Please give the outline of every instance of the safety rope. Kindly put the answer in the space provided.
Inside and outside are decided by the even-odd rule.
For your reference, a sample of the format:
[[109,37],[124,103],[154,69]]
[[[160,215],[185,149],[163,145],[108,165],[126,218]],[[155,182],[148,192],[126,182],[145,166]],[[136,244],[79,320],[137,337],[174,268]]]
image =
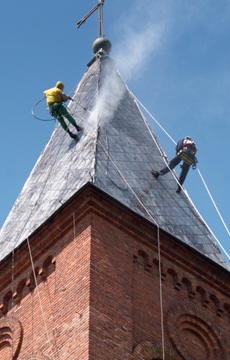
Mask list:
[[201,215],[195,206],[188,194],[186,194],[187,197],[191,204],[191,205],[198,214],[198,215],[202,220],[207,228],[210,232],[220,247],[226,255],[228,258],[229,260],[230,258],[230,256],[229,255],[220,242],[217,238],[216,236],[209,226],[202,217]]
[[229,236],[230,236],[230,233],[226,224],[223,219],[223,217],[222,217],[218,208],[212,196],[204,179],[199,169],[198,168],[198,172],[208,193],[210,198],[211,198],[211,200],[220,218]]
[[47,326],[43,309],[42,302],[38,285],[35,271],[33,259],[30,246],[29,239],[27,236],[27,241],[29,252],[31,263],[34,279],[37,293],[39,301],[40,309],[41,309],[42,317],[46,333],[47,339],[50,345],[51,351],[51,355],[53,359],[54,360],[55,360],[55,358],[53,354],[52,345],[51,339],[50,339]]
[[132,92],[130,92],[133,97],[141,106],[146,112],[155,122],[161,129],[170,139],[176,146],[176,142],[170,135],[162,126],[156,119],[147,109],[135,96]]
[[[34,277],[37,291],[38,292],[39,300],[40,305],[43,318],[43,320],[46,330],[46,334],[48,339],[51,345],[51,342],[49,338],[47,327],[45,322],[44,311],[43,313],[42,303],[39,291],[37,284],[36,276],[34,267],[33,262],[29,241],[28,237],[27,240],[27,242],[29,250],[30,256],[33,272]],[[61,143],[59,149],[56,153],[56,156],[50,169],[49,173],[48,173],[46,178],[47,180],[48,181],[50,173],[51,173],[53,167],[56,162],[56,159],[62,146],[62,144]],[[24,225],[23,229],[25,229],[26,225],[31,217],[33,213],[33,209],[30,213],[30,215]],[[18,241],[18,237],[15,242],[14,248],[16,248]],[[48,144],[46,145],[48,146],[52,139],[52,136]],[[52,355],[53,359],[55,359],[53,353]],[[46,185],[46,182],[43,187],[44,189]],[[50,163],[50,161],[47,162]],[[41,193],[42,195],[42,190]]]
[[[35,206],[30,212],[28,217],[23,227],[18,234],[15,240],[13,248],[14,250],[17,247],[20,235],[22,234],[27,224],[31,218],[34,210],[35,209],[36,211]],[[49,172],[46,177],[46,182],[44,183],[42,191],[40,191],[40,197],[42,193],[42,192],[46,185],[49,178],[49,176],[52,170],[54,165],[55,165],[57,157],[58,157],[60,149],[61,149],[62,144],[60,142],[60,146],[58,151],[54,153],[56,154],[56,155],[52,165],[49,171]],[[48,147],[53,137],[53,133],[47,145],[46,144],[46,148]],[[50,164],[49,158],[47,163]],[[39,200],[38,198],[37,203]]]
[[[149,126],[145,118],[143,116],[143,120],[149,131],[154,141],[164,160],[172,175],[176,181],[177,183],[186,194],[188,196],[186,191],[184,189],[179,183],[178,180],[174,174],[174,172],[169,168],[168,164],[169,163],[165,161],[166,157],[164,153],[163,153],[151,131]],[[218,209],[208,188],[200,171],[197,169],[200,177],[203,182],[203,183],[214,206],[219,216],[221,221],[225,228],[229,236],[230,234],[230,233],[225,222]],[[131,93],[136,102],[140,104],[140,105],[146,112],[155,122],[170,139],[174,144],[176,146],[176,142],[162,126],[152,115],[140,101],[136,98],[134,94]],[[221,248],[227,256],[229,259],[230,257],[229,255],[213,233],[212,231],[211,231],[214,236],[216,241],[217,241]],[[208,228],[210,228],[208,226],[201,215],[199,214],[200,217]],[[192,200],[188,197],[189,200],[192,204],[196,210],[197,210],[191,201]]]
[[[151,129],[145,118],[145,117],[142,116],[142,120],[143,120],[150,134],[150,135],[155,143],[156,146],[164,161],[165,165],[166,166],[173,177],[178,186],[184,193],[185,191],[182,186],[179,182],[178,178],[176,176],[174,171],[169,167],[169,162],[165,159],[167,159],[167,155],[163,152],[163,150],[159,145],[151,130]],[[174,143],[175,145],[176,143],[166,131],[164,131],[170,138]],[[157,123],[158,124],[160,123],[153,117]],[[139,109],[138,103],[135,101],[136,104]],[[164,128],[160,125],[160,126],[162,129]],[[148,113],[150,114],[149,111]],[[141,114],[141,111],[140,112]]]
[[[76,284],[77,274],[77,245],[76,228],[76,224],[75,213],[74,211],[72,215],[73,227],[73,232],[74,250],[74,257],[75,261],[74,266],[75,286],[77,283]],[[77,316],[74,321],[75,325],[74,337],[76,348],[75,346],[76,352],[79,345],[78,341],[77,343],[78,330],[77,326],[78,322],[77,321]],[[75,302],[75,313],[79,315],[80,318],[83,315],[78,311],[77,310],[79,306],[77,294],[77,288],[75,288],[76,293],[74,294]]]
[[160,312],[161,328],[161,332],[162,350],[162,360],[165,360],[165,347],[164,330],[164,322],[163,305],[163,301],[162,284],[162,280],[161,273],[162,275],[161,262],[161,255],[160,236],[160,229],[158,225],[157,228],[157,233],[158,251],[158,262],[159,282],[159,286],[160,304]]
[[[29,221],[32,216],[33,212],[33,210],[31,210],[29,215],[23,227],[20,232],[21,233],[18,233],[16,238],[14,244],[12,252],[12,277],[11,282],[12,280],[12,287],[14,287],[14,249],[17,247],[20,235],[24,230]],[[31,253],[30,246],[28,238],[27,237],[27,242],[29,250],[32,266],[34,278],[35,279],[36,287],[39,295],[39,292],[37,286],[36,276],[35,271],[33,265],[33,261]],[[56,156],[54,160],[53,164],[47,176],[47,180],[48,182],[49,175],[56,161],[56,158],[58,155],[62,145],[60,145],[59,151],[56,152]],[[13,288],[12,290],[12,306],[13,304]],[[39,296],[40,306],[41,304],[41,300]],[[43,189],[44,187],[45,189],[46,184],[45,182]],[[48,144],[47,145],[49,144],[52,138],[51,138]],[[54,355],[53,358],[54,360]],[[48,163],[50,163],[49,161]],[[41,192],[42,194],[42,191]],[[13,349],[12,350],[13,352]]]
[[11,298],[12,306],[12,335],[13,333],[12,340],[12,358],[13,360],[14,352],[14,325],[15,327],[14,320],[14,299],[13,295],[15,290],[14,286],[15,274],[15,268],[14,270],[15,264],[15,254],[13,249],[12,254],[12,271],[11,280],[11,284],[12,300]]
[[162,360],[165,360],[165,347],[164,342],[165,344],[164,335],[164,323],[163,318],[164,320],[163,307],[162,284],[161,277],[161,256],[160,235],[160,229],[159,225],[152,215],[148,210],[135,192],[130,185],[112,158],[109,152],[100,140],[99,142],[102,147],[102,148],[114,167],[126,185],[132,193],[141,206],[152,221],[156,225],[157,229],[157,238],[158,252],[159,274],[160,302],[161,325],[162,348],[162,356],[163,356]]
[[[74,265],[74,269],[75,283],[76,285],[77,273],[77,263],[76,265],[77,257],[77,251],[76,246],[77,248],[76,239],[76,228],[75,213],[72,214],[73,228],[73,232],[74,250],[74,258],[75,260]],[[77,317],[74,322],[75,322],[74,330],[74,335],[75,351],[76,351],[78,346],[77,341]],[[77,307],[77,295],[74,294],[75,302],[75,310]]]
[[[167,155],[163,152],[163,150],[159,145],[155,137],[152,132],[150,127],[147,121],[143,115],[142,118],[142,119],[145,124],[146,128],[148,129],[149,133],[153,140],[166,165],[169,170],[169,171],[173,177],[180,188],[184,191],[184,190],[178,180],[178,179],[173,171],[169,166],[169,162],[165,159],[167,159]],[[174,139],[173,141],[173,139],[159,123],[150,113],[146,108],[144,108],[148,113],[156,122],[167,135],[173,142],[175,145],[176,143]],[[138,104],[136,99],[135,103],[138,108],[139,108]],[[134,96],[134,101],[136,98]],[[141,113],[140,109],[139,109],[140,113]]]

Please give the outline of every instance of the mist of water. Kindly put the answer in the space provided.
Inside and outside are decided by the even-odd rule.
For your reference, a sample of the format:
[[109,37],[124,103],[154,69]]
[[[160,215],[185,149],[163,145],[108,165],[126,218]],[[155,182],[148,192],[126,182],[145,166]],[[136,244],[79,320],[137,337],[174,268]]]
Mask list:
[[141,74],[149,62],[159,50],[162,44],[166,25],[165,17],[161,14],[156,21],[156,15],[154,15],[154,22],[152,17],[145,8],[145,20],[137,27],[137,19],[140,15],[139,1],[137,6],[130,15],[128,21],[123,21],[117,25],[120,26],[121,30],[118,34],[119,42],[113,46],[112,57],[116,63],[116,68],[111,69],[111,66],[107,66],[103,67],[103,81],[101,85],[97,102],[91,116],[91,121],[93,121],[108,122],[113,118],[114,112],[117,108],[122,98],[125,88],[125,87],[118,75],[117,70],[120,72],[122,77],[127,81],[135,77],[136,79]]

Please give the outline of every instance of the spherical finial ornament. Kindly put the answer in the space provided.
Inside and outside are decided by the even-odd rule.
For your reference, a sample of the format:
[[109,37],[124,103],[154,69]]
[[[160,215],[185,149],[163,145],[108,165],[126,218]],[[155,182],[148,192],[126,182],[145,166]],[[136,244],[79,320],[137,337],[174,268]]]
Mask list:
[[111,50],[112,46],[110,41],[107,39],[103,37],[100,37],[98,38],[94,41],[92,46],[93,50],[93,51],[95,54],[101,49],[103,49],[105,52],[109,54]]

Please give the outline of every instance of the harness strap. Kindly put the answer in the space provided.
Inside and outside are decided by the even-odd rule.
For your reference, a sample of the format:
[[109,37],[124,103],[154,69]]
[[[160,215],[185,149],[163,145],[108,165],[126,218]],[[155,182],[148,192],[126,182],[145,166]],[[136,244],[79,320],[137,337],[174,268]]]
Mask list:
[[182,160],[187,164],[190,165],[194,164],[195,160],[193,155],[189,152],[184,150],[180,150],[177,154],[180,158]]
[[52,103],[49,107],[49,111],[52,116],[54,116],[58,114],[58,111],[59,109],[62,105],[62,103],[58,102],[54,102],[56,103]]

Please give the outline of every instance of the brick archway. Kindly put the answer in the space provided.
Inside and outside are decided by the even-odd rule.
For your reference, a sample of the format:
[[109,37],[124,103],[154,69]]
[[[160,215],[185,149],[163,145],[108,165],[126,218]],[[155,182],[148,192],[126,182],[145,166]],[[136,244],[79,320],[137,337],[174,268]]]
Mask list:
[[5,318],[0,320],[0,358],[6,360],[14,360],[18,359],[18,358],[21,348],[23,337],[23,328],[21,323],[18,319],[14,317],[15,318]]
[[[145,341],[136,346],[130,358],[130,360],[161,360],[163,359],[162,348],[159,344],[155,344],[149,341]],[[165,351],[165,360],[179,360],[179,359],[174,352],[170,349],[166,348]]]
[[[199,314],[195,309],[186,307],[179,305],[175,305],[170,308],[167,314],[166,319],[167,326],[170,339],[174,347],[183,358],[190,360],[227,360],[226,350],[226,341],[223,336],[219,337],[220,330],[208,321],[203,314]],[[190,343],[196,344],[196,347],[192,347]]]

